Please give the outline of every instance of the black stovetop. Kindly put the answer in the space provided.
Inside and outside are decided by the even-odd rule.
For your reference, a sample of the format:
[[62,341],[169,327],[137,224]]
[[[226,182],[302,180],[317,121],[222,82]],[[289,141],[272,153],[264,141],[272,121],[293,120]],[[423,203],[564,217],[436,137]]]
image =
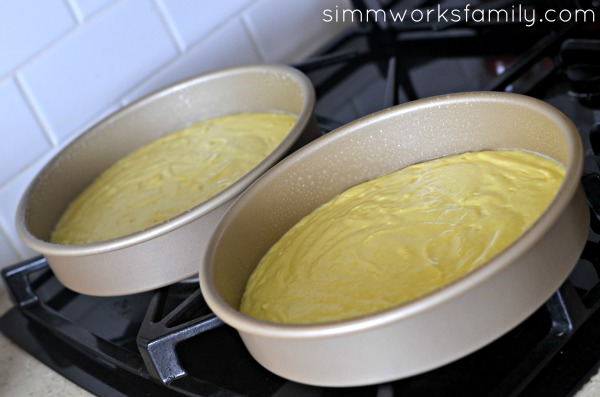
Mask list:
[[[585,174],[582,181],[590,203],[592,218],[588,242],[571,276],[543,307],[510,332],[484,348],[460,360],[424,374],[380,385],[352,388],[319,388],[287,381],[265,370],[249,355],[236,332],[213,315],[203,299],[196,280],[190,280],[150,292],[120,297],[94,297],[77,294],[61,286],[42,256],[5,268],[2,275],[15,306],[0,319],[0,330],[41,362],[97,395],[198,396],[243,395],[250,396],[431,396],[446,394],[468,396],[565,396],[574,394],[598,369],[600,362],[600,285],[600,170],[598,165],[600,152],[600,62],[599,24],[581,23],[540,24],[530,28],[510,22],[469,23],[462,21],[451,24],[360,23],[310,60],[295,66],[311,77],[317,92],[316,115],[324,133],[374,111],[415,99],[459,91],[506,90],[541,98],[564,112],[578,126],[585,148]],[[372,7],[378,3],[397,10],[405,1],[354,1],[355,7]],[[544,2],[544,7],[563,9],[584,6],[573,2]],[[481,2],[487,7],[511,7],[515,2]],[[528,6],[538,9],[541,3],[527,2]]]

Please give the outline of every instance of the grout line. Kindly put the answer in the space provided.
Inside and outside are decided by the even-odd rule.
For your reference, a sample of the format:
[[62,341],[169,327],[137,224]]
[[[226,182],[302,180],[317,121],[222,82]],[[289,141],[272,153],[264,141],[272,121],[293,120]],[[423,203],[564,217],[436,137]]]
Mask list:
[[43,47],[31,54],[20,62],[15,65],[10,69],[6,71],[4,75],[0,75],[0,82],[4,81],[5,79],[9,79],[20,70],[27,66],[55,46],[67,37],[71,35],[73,31],[77,30],[79,26],[80,26],[74,13],[71,14],[74,16],[74,26],[70,28],[47,43]]
[[78,4],[75,0],[64,0],[67,4],[76,20],[79,25],[83,23],[84,19],[83,13],[81,9]]
[[[188,53],[192,52],[197,48],[201,46],[220,30],[225,29],[227,25],[235,22],[235,18],[229,18],[226,23],[222,24],[205,35],[200,39],[192,44],[186,51],[165,64],[160,68],[146,80],[152,79],[166,71],[180,61],[182,57]],[[126,106],[132,103],[133,101],[129,99],[129,95],[133,92],[137,91],[141,86],[142,88],[147,81],[143,81],[134,86],[117,101],[122,106]],[[255,1],[239,11],[237,18],[241,18],[240,14],[242,14],[253,5],[257,2]],[[247,32],[249,31],[242,20],[243,29]],[[259,50],[255,48],[254,51],[259,55],[258,58],[261,59]],[[254,43],[251,37],[252,46]],[[162,2],[164,0],[154,0]],[[139,100],[141,97],[134,100]]]
[[44,116],[42,109],[38,105],[33,94],[25,81],[18,72],[15,76],[15,83],[20,92],[31,111],[34,117],[40,126],[46,137],[54,149],[58,146],[58,141],[57,137],[48,121]]
[[164,0],[155,0],[154,2],[159,14],[161,19],[168,31],[169,35],[173,41],[177,48],[180,54],[185,53],[186,49],[186,45],[178,30],[176,25],[174,21],[173,21],[169,12],[163,1]]
[[[38,59],[48,52],[52,51],[55,47],[59,46],[61,42],[76,34],[84,25],[89,23],[112,8],[116,7],[127,0],[117,0],[112,3],[104,7],[83,23],[78,23],[78,21],[74,11],[72,11],[75,21],[75,25],[46,44],[40,49],[4,73],[4,75],[0,75],[0,84],[5,80],[11,79],[13,75],[15,75],[21,70]],[[64,0],[67,1],[76,1],[74,0]]]
[[261,63],[266,63],[266,56],[260,47],[257,40],[256,35],[251,27],[251,25],[247,18],[247,13],[245,12],[239,17],[243,27],[246,32],[251,43],[252,47]]

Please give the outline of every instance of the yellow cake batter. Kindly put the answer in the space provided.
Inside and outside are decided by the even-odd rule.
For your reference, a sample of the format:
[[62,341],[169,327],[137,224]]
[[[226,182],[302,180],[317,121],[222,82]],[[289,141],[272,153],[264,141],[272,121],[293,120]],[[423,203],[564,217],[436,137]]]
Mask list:
[[250,277],[241,304],[241,311],[256,318],[283,323],[316,323],[351,318],[386,309],[426,294],[458,278],[489,260],[523,233],[542,213],[554,197],[565,175],[564,167],[550,160],[524,151],[482,151],[446,157],[414,165],[354,187],[339,195],[304,218],[284,235],[268,252]]
[[290,115],[275,113],[243,113],[201,121],[183,130],[169,134],[146,145],[117,162],[103,173],[72,202],[56,226],[51,238],[52,242],[62,244],[77,244],[93,242],[114,238],[138,231],[168,219],[205,201],[233,183],[262,161],[284,138],[296,122],[296,118]]

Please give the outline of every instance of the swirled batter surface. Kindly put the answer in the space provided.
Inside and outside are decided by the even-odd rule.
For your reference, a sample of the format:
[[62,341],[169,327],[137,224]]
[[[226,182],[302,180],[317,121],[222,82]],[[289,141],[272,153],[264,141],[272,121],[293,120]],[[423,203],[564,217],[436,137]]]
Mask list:
[[275,113],[242,113],[233,115],[205,120],[180,131],[169,134],[142,147],[117,162],[103,173],[72,202],[57,224],[51,238],[52,242],[62,244],[80,244],[110,239],[138,231],[168,219],[205,201],[229,186],[245,174],[272,152],[288,133],[296,122],[296,118],[290,115]]
[[285,234],[266,254],[249,279],[241,304],[241,311],[256,318],[283,323],[316,323],[352,318],[383,310],[422,296],[453,281],[486,262],[520,236],[542,213],[554,197],[564,177],[565,171],[561,165],[540,156],[522,151],[482,151],[446,157],[414,165],[356,186],[339,195],[304,218]]

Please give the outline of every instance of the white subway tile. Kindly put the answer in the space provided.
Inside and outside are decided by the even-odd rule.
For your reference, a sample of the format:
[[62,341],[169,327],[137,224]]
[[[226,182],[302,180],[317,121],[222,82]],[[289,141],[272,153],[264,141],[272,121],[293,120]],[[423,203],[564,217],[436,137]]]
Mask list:
[[211,34],[215,30],[219,29],[223,25],[228,24],[231,20],[236,18],[240,12],[255,0],[215,1],[181,0],[158,0],[163,3],[169,20],[184,44],[186,49],[195,43]]
[[[45,163],[71,139],[96,121],[142,95],[177,81],[218,68],[264,62],[293,62],[303,59],[344,29],[346,25],[321,22],[323,9],[348,6],[348,0],[239,0],[216,3],[199,0],[0,0],[0,38],[11,37],[8,41],[0,41],[0,104],[4,110],[0,126],[0,135],[8,144],[0,146],[0,267],[37,255],[23,244],[16,234],[14,220],[17,206],[26,187]],[[19,87],[8,72],[19,76]],[[48,141],[47,133],[53,137],[55,147]],[[30,102],[24,99],[19,88],[24,90]],[[81,24],[76,25],[75,14]]]
[[80,12],[83,19],[86,20],[102,9],[109,4],[114,2],[114,0],[72,0],[77,6]]
[[[10,243],[7,237],[4,233],[0,227],[0,252],[2,253],[0,257],[0,270],[14,264],[20,261],[21,259]],[[0,281],[0,293],[5,289],[4,283]]]
[[26,189],[30,183],[41,169],[52,156],[52,152],[38,160],[0,189],[0,223],[5,233],[3,236],[11,242],[11,251],[6,253],[0,250],[0,264],[9,264],[14,261],[15,254],[19,260],[30,258],[38,254],[26,246],[18,236],[16,230],[15,225],[17,208]]
[[1,128],[2,145],[0,145],[0,186],[4,185],[8,180],[49,150],[51,149],[51,145],[31,111],[13,79],[6,79],[0,86],[0,109],[2,109]]
[[260,63],[260,60],[239,18],[230,21],[164,69],[145,82],[125,97],[123,102],[128,103],[158,89],[190,77],[220,68],[248,64]]
[[137,0],[119,3],[93,18],[70,35],[22,70],[23,81],[34,97],[37,107],[43,112],[43,116],[57,137],[59,142],[63,141],[97,115],[110,106],[132,88],[148,77],[177,55],[177,51],[153,2]]
[[75,19],[69,8],[63,0],[47,0],[43,1],[35,0],[0,0],[0,55],[0,79],[12,70],[69,30],[75,26]]
[[288,0],[262,0],[247,10],[245,14],[248,26],[265,61],[280,63],[293,63],[304,59],[315,52],[321,47],[331,40],[331,38],[351,26],[351,22],[329,23],[323,22],[323,10],[348,5],[348,1],[338,0],[306,0],[302,1]]

